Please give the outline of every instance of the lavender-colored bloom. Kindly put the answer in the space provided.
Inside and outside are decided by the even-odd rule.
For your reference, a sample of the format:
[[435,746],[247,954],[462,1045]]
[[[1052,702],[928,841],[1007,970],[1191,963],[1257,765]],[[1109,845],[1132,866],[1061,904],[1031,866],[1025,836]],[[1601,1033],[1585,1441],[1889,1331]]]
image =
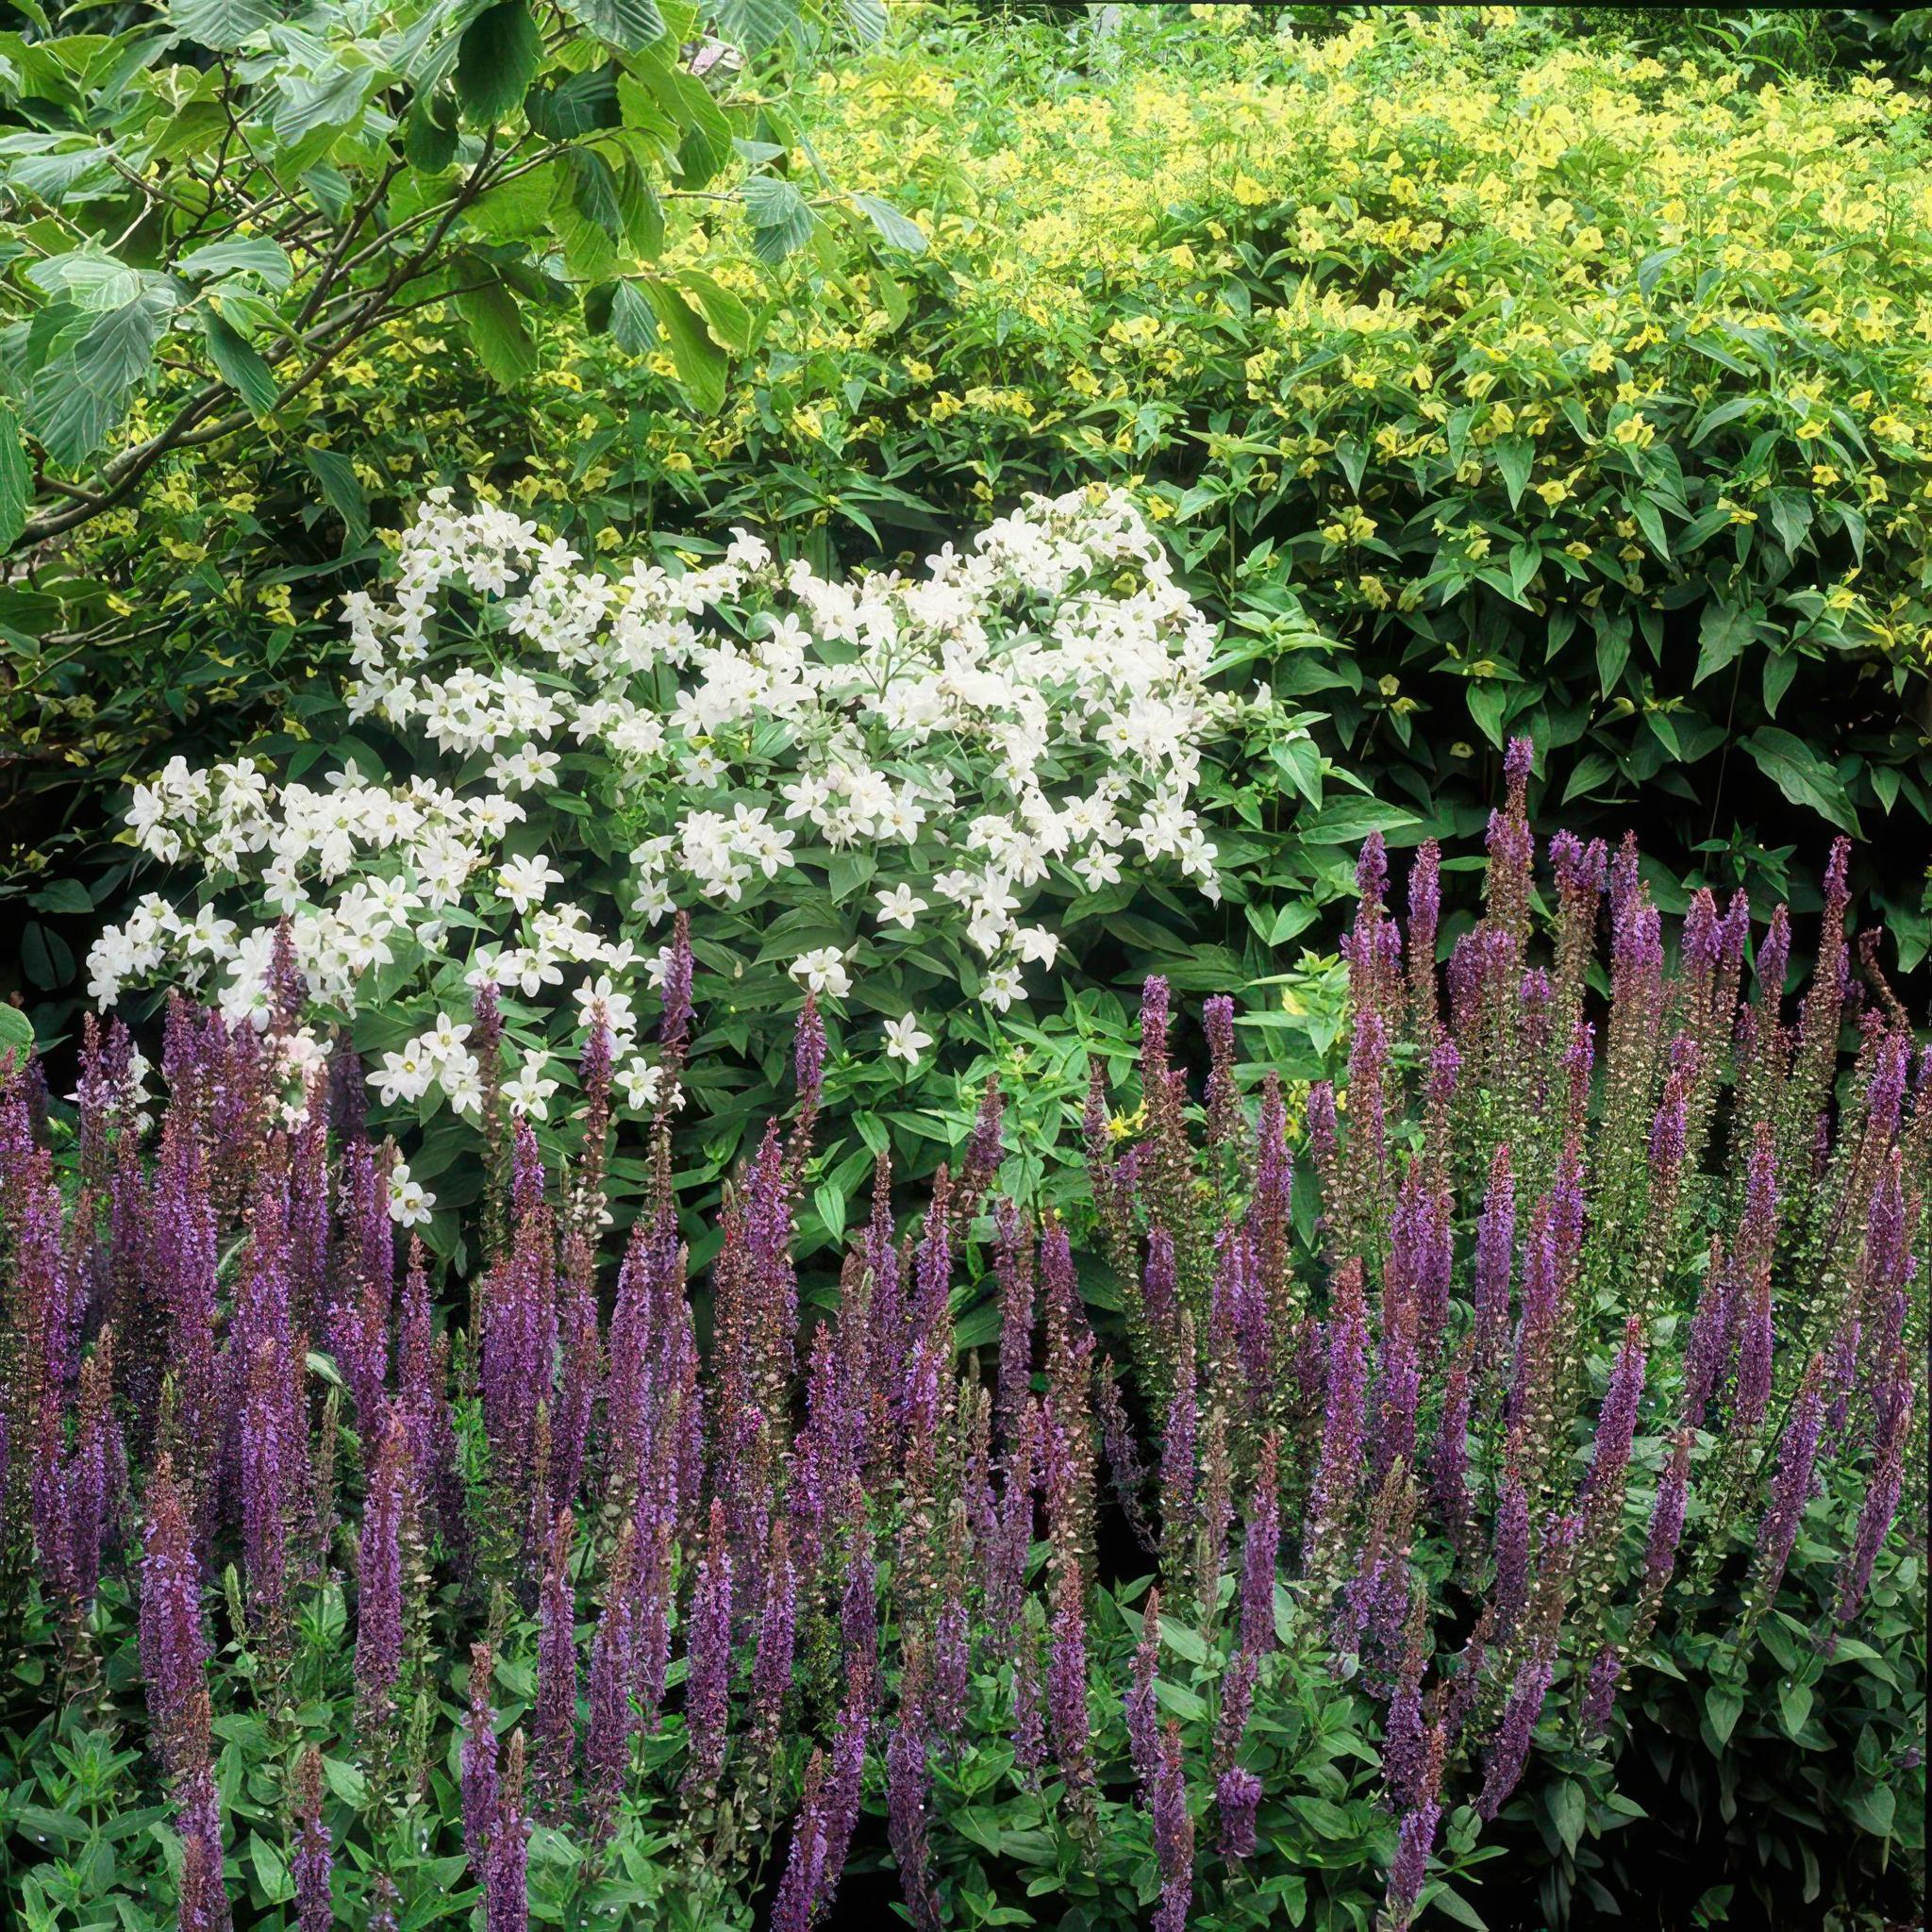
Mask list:
[[1884,1431],[1879,1443],[1876,1465],[1868,1484],[1853,1539],[1839,1570],[1833,1611],[1834,1622],[1841,1627],[1855,1621],[1864,1602],[1874,1567],[1898,1507],[1903,1482],[1907,1446],[1911,1438],[1910,1421],[1915,1392],[1910,1374],[1902,1370],[1895,1377],[1895,1393],[1888,1405]]
[[1273,1649],[1274,1642],[1274,1583],[1279,1561],[1281,1527],[1277,1472],[1278,1440],[1272,1434],[1264,1439],[1258,1457],[1245,1528],[1240,1597],[1240,1641],[1243,1649],[1259,1656]]
[[1175,1329],[1178,1312],[1175,1260],[1173,1238],[1164,1228],[1156,1227],[1149,1232],[1147,1255],[1141,1284],[1142,1306],[1147,1324],[1158,1347],[1171,1359],[1175,1348]]
[[1224,1858],[1239,1861],[1254,1857],[1257,1847],[1257,1817],[1263,1788],[1259,1775],[1241,1766],[1232,1766],[1222,1773],[1216,1783],[1216,1802],[1221,1829],[1217,1850]]
[[1713,1235],[1708,1264],[1685,1354],[1682,1415],[1685,1424],[1693,1431],[1700,1427],[1725,1369],[1733,1307],[1729,1276],[1719,1238]]
[[1206,1093],[1209,1145],[1224,1145],[1235,1137],[1241,1124],[1239,1093],[1235,1077],[1235,1018],[1233,999],[1223,994],[1206,1000],[1202,1013],[1210,1051],[1210,1068]]
[[1492,1156],[1488,1188],[1478,1226],[1474,1278],[1474,1356],[1477,1374],[1486,1380],[1496,1373],[1507,1329],[1515,1237],[1515,1194],[1509,1145],[1499,1142]]
[[1087,1699],[1087,1658],[1085,1619],[1078,1572],[1070,1570],[1060,1577],[1048,1653],[1047,1707],[1056,1755],[1069,1793],[1078,1800],[1091,1787],[1090,1720]]
[[1183,1345],[1176,1357],[1175,1382],[1164,1429],[1159,1477],[1163,1561],[1170,1576],[1179,1577],[1197,1517],[1196,1488],[1197,1413],[1191,1324],[1182,1318]]
[[1129,1419],[1121,1399],[1110,1359],[1103,1357],[1094,1373],[1095,1402],[1101,1424],[1102,1441],[1118,1501],[1130,1529],[1142,1547],[1151,1554],[1158,1552],[1158,1541],[1148,1522],[1142,1500],[1149,1474],[1141,1460]]
[[479,1642],[472,1646],[467,1721],[460,1758],[461,1799],[465,1843],[473,1871],[479,1879],[487,1877],[489,1851],[496,1827],[499,1795],[498,1749],[489,1689],[495,1660],[491,1645]]
[[1778,1468],[1757,1540],[1757,1558],[1753,1580],[1755,1600],[1766,1607],[1774,1598],[1795,1541],[1804,1510],[1814,1489],[1815,1465],[1824,1418],[1822,1357],[1813,1357],[1781,1440]]
[[1614,1359],[1594,1441],[1591,1463],[1583,1487],[1581,1506],[1587,1517],[1592,1507],[1616,1515],[1634,1439],[1646,1368],[1640,1318],[1632,1314],[1626,1322],[1624,1339]]
[[1159,1743],[1157,1687],[1158,1670],[1160,1593],[1158,1587],[1150,1591],[1143,1611],[1141,1635],[1138,1640],[1128,1686],[1124,1702],[1131,1761],[1140,1781],[1150,1789],[1158,1774]]
[[1587,1739],[1600,1738],[1607,1728],[1621,1681],[1623,1669],[1623,1656],[1615,1645],[1605,1643],[1593,1658],[1587,1676],[1581,1712],[1582,1732]]
[[1693,1430],[1688,1426],[1679,1431],[1657,1485],[1648,1529],[1642,1584],[1646,1596],[1660,1596],[1674,1569],[1685,1520],[1688,1498],[1690,1462]]
[[1498,1643],[1507,1643],[1529,1600],[1529,1514],[1526,1489],[1514,1469],[1506,1472],[1499,1494],[1494,1529],[1495,1575],[1492,1596]]
[[547,1804],[558,1807],[567,1800],[574,1774],[577,1683],[574,1601],[568,1567],[575,1523],[567,1507],[559,1512],[554,1526],[539,1602],[539,1635],[536,1702],[533,1718],[536,1785]]
[[1156,1853],[1161,1880],[1160,1899],[1153,1919],[1154,1932],[1185,1932],[1191,1895],[1191,1868],[1194,1846],[1194,1826],[1188,1806],[1183,1752],[1178,1724],[1171,1719],[1162,1730],[1156,1772],[1150,1794]]
[[1384,1907],[1383,1923],[1394,1932],[1409,1924],[1427,1872],[1441,1821],[1441,1789],[1447,1746],[1446,1727],[1440,1722],[1429,1728],[1424,1756],[1425,1768],[1414,1800],[1400,1819],[1396,1857],[1391,1863]]
[[819,1883],[818,1903],[823,1908],[831,1906],[841,1876],[859,1813],[869,1722],[870,1688],[861,1674],[854,1679],[851,1691],[838,1720],[833,1737],[830,1774],[823,1789],[821,1814],[825,1849]]
[[771,1932],[808,1932],[823,1886],[826,1856],[825,1837],[820,1815],[820,1794],[824,1774],[823,1754],[814,1753],[805,1776],[800,1807],[793,1824],[787,1862],[773,1907],[770,1922]]
[[722,1769],[728,1715],[733,1581],[733,1566],[727,1541],[724,1504],[713,1501],[707,1546],[698,1560],[687,1641],[689,1667],[686,1688],[686,1722],[689,1756],[686,1787],[695,1789],[713,1783]]
[[782,1518],[774,1524],[758,1622],[752,1681],[752,1728],[760,1740],[775,1742],[786,1699],[791,1685],[796,1626],[797,1584],[791,1557],[788,1527]]
[[358,1729],[365,1740],[374,1740],[393,1709],[403,1651],[403,1527],[408,1510],[411,1463],[407,1427],[399,1411],[391,1408],[381,1428],[378,1451],[370,1473],[359,1554],[359,1590],[355,1663]]
[[808,1118],[816,1110],[822,1094],[826,1048],[825,1035],[815,994],[808,991],[796,1023],[794,1044],[794,1074],[801,1113]]
[[1328,1363],[1323,1436],[1304,1543],[1308,1552],[1325,1551],[1344,1526],[1359,1478],[1365,1421],[1367,1361],[1366,1320],[1360,1261],[1352,1259],[1341,1270],[1328,1325]]
[[486,1932],[525,1932],[528,1924],[527,1850],[531,1823],[525,1806],[525,1741],[521,1730],[512,1735],[506,1757],[494,1827],[491,1836],[485,1889]]
[[1477,1803],[1478,1813],[1486,1822],[1494,1819],[1518,1783],[1553,1675],[1551,1657],[1540,1650],[1524,1660],[1518,1669],[1505,1711],[1485,1759],[1485,1779]]
[[1431,1501],[1451,1540],[1459,1546],[1468,1527],[1471,1511],[1468,1485],[1469,1438],[1471,1405],[1469,1370],[1464,1361],[1457,1361],[1445,1378],[1443,1404],[1428,1470]]
[[331,1899],[332,1840],[323,1816],[323,1765],[320,1752],[312,1745],[304,1752],[297,1768],[293,1840],[289,1863],[294,1889],[300,1932],[329,1932],[335,1922]]
[[681,909],[675,915],[672,945],[667,951],[660,987],[662,1008],[659,1038],[668,1054],[675,1051],[680,1057],[688,1038],[692,1012],[692,989],[693,968],[689,912]]
[[921,1932],[936,1932],[940,1923],[938,1902],[933,1888],[926,1815],[930,1780],[926,1740],[915,1726],[919,1714],[915,1711],[903,1715],[887,1746],[888,1836],[899,1872],[902,1894],[913,1922]]
[[184,1501],[175,1478],[171,1457],[164,1453],[150,1481],[141,1572],[140,1655],[149,1710],[150,1729],[166,1773],[176,1779],[208,1761],[210,1715],[207,1675],[208,1647],[200,1609],[200,1573]]

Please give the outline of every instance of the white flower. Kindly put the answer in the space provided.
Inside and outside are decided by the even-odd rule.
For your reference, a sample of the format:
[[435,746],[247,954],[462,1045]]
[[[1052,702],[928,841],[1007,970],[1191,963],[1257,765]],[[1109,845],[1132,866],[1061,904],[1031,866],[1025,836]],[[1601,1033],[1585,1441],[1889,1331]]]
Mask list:
[[1024,1000],[1026,996],[1018,971],[1012,967],[1001,966],[989,971],[982,987],[981,999],[1004,1014],[1016,1000]]
[[922,1029],[918,1016],[909,1013],[897,1020],[888,1020],[885,1024],[887,1057],[904,1059],[909,1069],[916,1066],[923,1052],[933,1044],[933,1038]]
[[513,858],[499,870],[497,879],[498,891],[521,911],[525,911],[532,905],[542,901],[549,886],[562,883],[563,874],[549,864],[543,854]]
[[436,1074],[436,1067],[416,1042],[411,1041],[399,1052],[385,1054],[378,1073],[370,1076],[370,1083],[376,1086],[383,1106],[394,1106],[399,1100],[408,1103],[420,1099],[427,1091]]
[[927,902],[914,895],[910,886],[902,883],[889,891],[880,891],[875,895],[879,908],[878,917],[881,923],[894,923],[909,932],[914,926],[918,913],[927,910]]
[[410,1176],[407,1164],[399,1160],[391,1167],[388,1183],[389,1214],[393,1221],[406,1227],[426,1224],[431,1219],[436,1198]]
[[635,1058],[616,1071],[614,1081],[626,1108],[634,1113],[646,1113],[657,1107],[662,1087],[662,1070],[641,1058]]
[[851,980],[843,954],[839,948],[825,947],[807,953],[794,961],[790,970],[792,976],[802,980],[811,991],[841,998],[851,991]]
[[518,1073],[502,1086],[503,1096],[516,1114],[540,1120],[547,1117],[547,1103],[558,1089],[558,1081],[544,1076],[543,1071],[549,1058],[541,1053],[534,1053],[527,1057]]
[[1013,936],[1015,949],[1022,960],[1031,963],[1041,963],[1051,968],[1056,961],[1059,944],[1058,937],[1042,926],[1018,927]]

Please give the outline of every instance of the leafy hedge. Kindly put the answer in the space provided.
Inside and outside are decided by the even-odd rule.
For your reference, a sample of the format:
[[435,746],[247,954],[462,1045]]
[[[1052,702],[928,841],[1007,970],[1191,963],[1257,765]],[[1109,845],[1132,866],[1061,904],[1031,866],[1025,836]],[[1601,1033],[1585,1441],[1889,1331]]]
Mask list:
[[1331,749],[1443,831],[1469,826],[1506,732],[1526,728],[1549,750],[1556,795],[1586,819],[1640,820],[1673,872],[1807,888],[1790,852],[1820,816],[1872,841],[1860,861],[1907,966],[1932,937],[1917,859],[1928,818],[1925,549],[1932,396],[1921,346],[1932,319],[1922,97],[1862,75],[1743,90],[1735,68],[1707,56],[1668,68],[1610,40],[1556,41],[1534,8],[1365,18],[1321,41],[1261,32],[1245,9],[1131,9],[1110,36],[908,7],[879,52],[824,76],[803,119],[830,175],[915,204],[932,245],[852,273],[814,244],[774,272],[731,218],[673,232],[663,272],[701,260],[751,308],[750,347],[718,412],[696,412],[665,349],[636,358],[568,330],[545,339],[538,369],[493,403],[480,397],[456,326],[427,310],[366,346],[302,437],[339,449],[325,508],[301,450],[225,474],[217,449],[184,458],[150,498],[172,526],[157,545],[127,516],[35,590],[79,622],[141,613],[139,640],[108,638],[23,680],[33,779],[60,789],[63,757],[123,769],[130,744],[291,698],[337,640],[315,606],[368,556],[369,531],[433,478],[485,473],[522,500],[567,491],[610,541],[744,520],[815,558],[922,552],[1024,491],[1108,475],[1133,480],[1168,522],[1196,586],[1272,659],[1277,690],[1333,713]]

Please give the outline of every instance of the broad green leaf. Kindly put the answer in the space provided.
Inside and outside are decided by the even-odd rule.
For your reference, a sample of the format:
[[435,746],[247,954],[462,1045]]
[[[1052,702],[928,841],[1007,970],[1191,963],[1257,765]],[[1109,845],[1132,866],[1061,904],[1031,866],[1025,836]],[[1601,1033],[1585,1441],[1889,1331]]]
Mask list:
[[542,58],[541,38],[524,0],[501,0],[472,21],[461,39],[455,70],[455,84],[459,101],[472,121],[483,126],[498,123],[522,102]]
[[666,30],[664,21],[653,0],[564,0],[564,11],[602,39],[628,53],[635,53],[663,38]]
[[685,270],[677,276],[678,286],[698,308],[713,339],[729,353],[741,354],[750,346],[750,317],[743,302],[708,274],[695,270]]
[[31,480],[30,468],[22,443],[18,420],[10,407],[0,401],[0,551],[16,541],[25,525]]
[[467,324],[485,371],[499,386],[510,387],[531,372],[537,361],[537,349],[522,319],[517,300],[504,282],[494,281],[469,290],[457,298],[457,307]]
[[270,1903],[277,1905],[294,1897],[294,1889],[288,1864],[280,1848],[258,1831],[250,1835],[250,1855],[256,1876]]
[[1761,726],[1747,737],[1743,745],[1755,763],[1791,803],[1807,807],[1855,836],[1860,835],[1857,818],[1841,782],[1833,770],[1805,741],[1779,726]]
[[752,228],[751,247],[758,260],[774,265],[809,241],[817,224],[815,214],[796,187],[776,175],[751,175],[741,184],[741,192]]
[[27,280],[51,297],[63,298],[83,312],[96,313],[122,308],[138,297],[149,278],[142,272],[91,247],[36,261],[25,272]]
[[240,47],[253,35],[276,17],[277,9],[273,0],[176,0],[167,13],[170,25],[185,39],[215,51],[230,51]]
[[1587,1800],[1584,1788],[1573,1779],[1564,1779],[1551,1785],[1548,1795],[1548,1807],[1552,1822],[1566,1850],[1574,1855],[1582,1837],[1587,1818]]
[[69,350],[42,368],[28,386],[25,420],[50,458],[58,464],[73,465],[102,447],[122,419],[132,388],[147,372],[173,305],[172,298],[152,288],[123,308],[99,316]]
[[25,1014],[19,1008],[0,1002],[0,1058],[11,1051],[18,1058],[24,1058],[35,1043],[33,1028]]
[[1360,843],[1372,831],[1399,832],[1419,824],[1418,815],[1401,807],[1359,795],[1334,799],[1317,813],[1301,815],[1295,822],[1296,834],[1307,844],[1354,846]]
[[271,369],[261,355],[221,316],[209,309],[203,314],[203,326],[211,358],[224,380],[227,382],[254,415],[260,417],[270,414],[280,389]]
[[852,197],[853,205],[868,217],[882,241],[888,245],[916,255],[924,252],[928,245],[928,237],[916,222],[907,216],[890,203],[870,195],[855,193]]
[[194,279],[246,275],[275,293],[286,290],[292,280],[293,269],[286,251],[277,243],[265,238],[233,238],[210,243],[191,252],[175,263],[175,272]]
[[1812,1687],[1801,1681],[1787,1679],[1780,1682],[1778,1695],[1780,1712],[1786,1733],[1795,1739],[1803,1728],[1810,1713],[1813,1702]]
[[721,38],[755,58],[791,33],[800,15],[795,0],[719,0],[715,9],[716,30]]
[[1700,624],[1700,651],[1692,684],[1699,684],[1729,664],[1755,640],[1757,620],[1763,614],[1758,605],[1741,608],[1717,601],[1706,606]]
[[367,498],[351,459],[338,452],[311,447],[301,450],[302,460],[317,480],[326,502],[342,519],[352,543],[359,542],[369,530]]
[[614,287],[608,319],[610,332],[621,347],[629,355],[641,356],[657,345],[659,336],[654,305],[637,285],[628,281],[621,281]]
[[1714,1684],[1707,1688],[1706,1694],[1706,1710],[1713,1735],[1721,1749],[1727,1744],[1743,1708],[1744,1700],[1740,1693],[1724,1685]]
[[667,339],[679,379],[700,409],[710,414],[723,405],[727,358],[698,315],[675,287],[654,280],[645,285],[647,295]]

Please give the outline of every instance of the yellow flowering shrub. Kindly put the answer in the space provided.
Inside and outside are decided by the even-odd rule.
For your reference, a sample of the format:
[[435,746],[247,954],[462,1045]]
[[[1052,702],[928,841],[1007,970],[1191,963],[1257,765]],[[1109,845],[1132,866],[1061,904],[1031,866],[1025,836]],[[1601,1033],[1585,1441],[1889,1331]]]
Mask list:
[[691,407],[669,355],[564,328],[542,338],[538,371],[508,392],[482,390],[434,308],[373,341],[268,475],[224,475],[218,451],[191,452],[162,479],[181,556],[158,558],[109,525],[83,564],[194,648],[194,675],[163,704],[143,682],[66,742],[178,730],[181,710],[249,689],[300,713],[306,662],[334,641],[314,608],[381,525],[434,480],[488,479],[515,500],[572,498],[628,543],[750,524],[818,562],[923,554],[1026,490],[1126,479],[1281,694],[1331,711],[1338,753],[1445,831],[1473,824],[1505,738],[1532,733],[1573,819],[1643,820],[1647,845],[1718,877],[1816,864],[1825,817],[1872,840],[1874,889],[1909,958],[1927,941],[1919,868],[1884,853],[1924,851],[1932,693],[1932,186],[1924,96],[1865,74],[1760,86],[1717,58],[1660,62],[1607,32],[1564,39],[1529,8],[1381,9],[1317,39],[1249,9],[1124,8],[1113,31],[902,3],[882,46],[820,78],[795,131],[792,171],[890,202],[917,220],[929,245],[857,270],[809,247],[774,271],[703,203],[675,205],[662,266],[703,268],[752,311],[752,343],[715,413]]

